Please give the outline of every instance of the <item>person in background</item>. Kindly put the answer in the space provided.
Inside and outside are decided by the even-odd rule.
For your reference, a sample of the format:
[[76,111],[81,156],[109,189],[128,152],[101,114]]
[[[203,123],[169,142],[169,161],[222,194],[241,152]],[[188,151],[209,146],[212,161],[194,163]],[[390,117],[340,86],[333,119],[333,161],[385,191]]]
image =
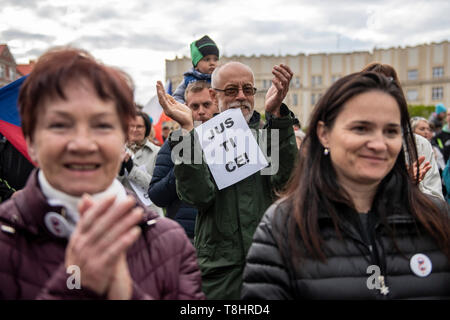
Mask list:
[[[265,210],[272,204],[276,197],[276,192],[282,189],[288,181],[295,163],[297,152],[292,124],[292,118],[290,110],[283,102],[288,92],[293,73],[288,66],[281,64],[273,67],[272,71],[273,77],[271,86],[266,95],[265,104],[267,137],[271,137],[271,130],[278,130],[278,139],[270,142],[279,146],[279,160],[276,164],[272,156],[271,165],[279,167],[277,171],[273,170],[270,174],[263,174],[259,171],[234,184],[219,190],[205,160],[200,163],[179,160],[175,164],[175,172],[177,192],[182,200],[198,208],[195,232],[195,245],[202,274],[202,289],[208,299],[239,299],[242,283],[242,275],[246,255],[256,228]],[[210,91],[213,102],[218,105],[219,111],[223,112],[232,108],[240,109],[250,129],[258,130],[260,123],[260,115],[255,109],[255,97],[254,76],[250,66],[237,62],[228,62],[215,70],[212,76],[212,87]],[[166,95],[162,83],[158,81],[157,86],[158,99],[166,114],[179,123],[183,131],[182,139],[193,142],[195,133],[191,109]],[[190,148],[190,155],[205,155],[195,142]],[[174,133],[168,138],[173,150],[182,141],[174,139]],[[260,144],[263,138],[257,134],[257,140]]]
[[150,142],[148,138],[151,130],[151,125],[149,117],[146,113],[138,111],[136,116],[130,123],[125,150],[126,150],[118,176],[118,180],[127,188],[136,192],[140,200],[147,206],[162,216],[164,215],[163,209],[157,206],[148,199],[147,191],[151,181],[156,160],[156,156],[161,148]]
[[429,141],[431,141],[433,134],[431,130],[429,125],[428,120],[422,117],[417,116],[411,118],[411,127],[414,133],[418,134],[425,138]]
[[[419,180],[419,187],[421,191],[430,195],[438,197],[444,200],[443,191],[443,183],[441,179],[440,171],[433,148],[430,142],[426,139],[420,135],[414,133],[415,142],[417,150],[418,155],[419,155],[418,159],[420,168],[419,173],[418,182]],[[412,170],[411,177],[415,177],[416,173],[416,170]]]
[[[177,194],[176,189],[176,180],[174,172],[174,163],[171,156],[172,151],[168,140],[166,140],[157,156],[155,168],[148,192],[150,198],[156,205],[166,208],[166,216],[175,220],[183,227],[192,243],[194,242],[194,234],[197,212],[196,208],[181,200]],[[205,81],[196,81],[189,84],[186,89],[185,94],[185,100],[192,113],[193,123],[198,125],[212,118],[214,114],[218,113],[217,105],[213,102],[209,92],[210,84]]]
[[[428,120],[422,117],[417,116],[411,118],[411,127],[414,133],[423,137],[427,139],[431,143],[433,136],[432,132],[429,125]],[[440,175],[444,169],[445,165],[444,159],[442,154],[438,146],[432,144],[433,153]],[[416,141],[417,144],[417,138]]]
[[[431,140],[431,142],[441,153],[446,164],[450,157],[450,111],[449,109],[446,113],[445,124],[440,132],[436,133],[435,134]],[[430,124],[431,126],[431,121]]]
[[170,134],[172,130],[171,126],[169,122],[164,122],[162,126],[162,137],[164,142],[166,141]]
[[211,75],[217,66],[219,58],[219,50],[216,44],[209,36],[206,35],[201,38],[191,43],[190,46],[191,58],[193,67],[186,72],[183,79],[177,87],[173,95],[176,101],[185,104],[185,90],[190,82],[201,81],[206,81],[211,84]]
[[300,147],[305,136],[305,133],[300,129],[293,132],[295,133],[297,148],[300,149]]
[[181,227],[170,219],[162,218],[142,205],[115,179],[120,167],[129,124],[136,116],[130,79],[125,73],[100,63],[86,51],[68,47],[51,49],[40,57],[31,73],[23,83],[18,98],[23,133],[26,140],[30,157],[39,167],[32,172],[24,189],[11,199],[0,205],[0,300],[30,299],[115,299],[205,299],[201,289],[201,276],[196,260],[196,253]]
[[406,101],[398,83],[378,72],[358,72],[339,79],[329,88],[314,109],[299,158],[299,162],[283,197],[266,211],[257,229],[247,257],[242,294],[242,299],[450,299],[450,211],[446,203],[438,198],[422,193],[409,175],[405,160],[404,147],[409,155],[409,167],[417,160]]
[[445,119],[447,114],[447,110],[443,104],[442,103],[438,103],[435,107],[435,112],[432,113],[428,119],[430,127],[432,131],[434,136],[438,134],[442,131],[443,126],[445,123]]
[[17,191],[24,187],[29,176],[34,168],[33,164],[21,153],[0,133],[0,202],[3,202],[7,200]]
[[294,118],[293,123],[293,127],[295,132],[296,131],[301,130],[301,126],[300,122],[298,118]]

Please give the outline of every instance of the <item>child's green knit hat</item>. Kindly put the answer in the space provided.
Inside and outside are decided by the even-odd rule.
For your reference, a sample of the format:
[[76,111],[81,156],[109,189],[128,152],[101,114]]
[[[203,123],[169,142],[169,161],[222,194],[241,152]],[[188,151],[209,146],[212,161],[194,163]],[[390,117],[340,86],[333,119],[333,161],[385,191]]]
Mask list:
[[204,56],[212,54],[217,56],[218,58],[219,56],[219,50],[214,41],[206,35],[201,38],[195,41],[190,44],[191,57],[192,61],[194,67],[196,67],[198,63]]

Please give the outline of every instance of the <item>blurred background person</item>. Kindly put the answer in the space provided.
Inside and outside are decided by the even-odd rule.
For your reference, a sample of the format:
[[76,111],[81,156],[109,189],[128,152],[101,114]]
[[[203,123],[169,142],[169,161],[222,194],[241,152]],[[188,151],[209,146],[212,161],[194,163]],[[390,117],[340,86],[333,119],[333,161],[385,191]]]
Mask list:
[[417,116],[411,118],[411,127],[414,133],[418,134],[425,138],[430,142],[433,136],[428,120],[422,117]]
[[428,120],[429,122],[430,127],[433,133],[433,135],[436,135],[440,133],[445,123],[445,119],[447,114],[447,110],[443,104],[442,103],[438,103],[435,107],[435,111],[431,114]]
[[166,141],[172,131],[172,128],[170,122],[164,122],[162,126],[162,137],[164,142]]
[[128,76],[117,69],[101,64],[86,51],[66,47],[50,50],[40,57],[31,73],[22,85],[18,99],[23,132],[31,158],[40,168],[33,171],[24,189],[11,199],[0,206],[0,299],[203,299],[200,274],[194,249],[180,226],[169,219],[162,218],[136,201],[115,178],[120,168],[129,124],[136,116],[133,100],[133,93]]
[[217,66],[219,59],[219,49],[216,44],[208,35],[204,35],[203,37],[194,41],[190,45],[190,49],[192,64],[194,66],[183,74],[183,78],[172,95],[179,103],[185,103],[185,91],[190,82],[205,81],[211,84],[211,75]]
[[296,131],[301,130],[301,126],[300,122],[298,118],[296,118],[294,114],[291,114],[295,117],[293,121],[293,125],[294,131]]
[[402,90],[395,81],[375,72],[364,72],[349,75],[337,80],[326,92],[314,109],[299,161],[287,189],[282,198],[267,210],[255,233],[252,245],[247,256],[242,297],[246,299],[425,299],[450,298],[450,221],[449,208],[445,202],[421,192],[408,174],[403,147],[409,154],[409,167],[417,160],[413,134],[410,128],[407,106]]
[[134,191],[142,202],[163,217],[164,215],[163,209],[152,203],[148,196],[148,190],[152,177],[158,152],[160,148],[152,143],[148,138],[151,131],[151,125],[149,116],[145,112],[138,111],[136,117],[130,121],[124,157],[118,176],[118,180],[127,188]]
[[25,185],[29,176],[34,168],[33,164],[24,156],[0,133],[0,202],[3,202],[7,200],[17,191],[23,188]]
[[305,133],[300,129],[295,131],[294,132],[296,140],[297,148],[300,149],[300,147],[305,136]]
[[[445,186],[444,182],[441,178],[444,169],[446,164],[445,164],[443,156],[438,146],[424,142],[421,137],[425,138],[428,142],[432,141],[433,136],[428,122],[429,121],[422,117],[412,117],[411,120],[411,128],[415,134],[416,140],[416,144],[418,151],[418,155],[425,155],[425,161],[429,161],[431,168],[430,167],[431,173],[429,174],[435,176],[434,181],[436,181],[438,174],[441,184],[435,183],[435,187],[432,187],[431,190],[436,190],[440,193],[446,194]],[[419,185],[423,186],[424,182]]]
[[[450,121],[450,110],[448,110],[446,114],[445,122],[446,122],[441,131],[437,133],[435,133],[431,141],[431,142],[441,153],[443,157],[444,163],[447,163],[450,157],[450,125],[449,127]],[[430,124],[431,126],[431,121]]]
[[[198,211],[195,207],[181,200],[176,191],[176,180],[174,172],[174,163],[171,156],[172,150],[168,140],[166,140],[157,156],[155,168],[148,192],[151,200],[158,206],[166,208],[166,216],[175,220],[183,227],[192,243],[194,238],[196,218]],[[185,91],[185,98],[186,104],[192,112],[192,117],[194,124],[200,124],[212,118],[214,114],[219,112],[217,105],[213,102],[209,92],[210,84],[205,81],[190,82]]]

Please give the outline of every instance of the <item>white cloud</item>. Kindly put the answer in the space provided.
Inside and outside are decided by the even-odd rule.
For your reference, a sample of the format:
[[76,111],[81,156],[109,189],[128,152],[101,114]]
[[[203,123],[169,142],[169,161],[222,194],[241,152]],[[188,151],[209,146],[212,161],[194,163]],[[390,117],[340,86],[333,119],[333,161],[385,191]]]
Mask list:
[[176,56],[189,56],[189,43],[205,34],[210,35],[215,40],[223,54],[289,54],[362,50],[370,50],[376,47],[402,46],[450,40],[450,24],[447,20],[450,13],[450,2],[446,0],[420,0],[416,1],[402,0],[280,0],[276,1],[240,0],[194,0],[180,1],[154,0],[150,1],[132,0],[45,0],[41,1],[27,0],[0,0],[0,39],[7,42],[19,63],[25,63],[50,47],[70,43],[88,50],[95,56],[106,63],[120,67],[131,75],[136,85],[136,100],[144,105],[155,92],[155,80],[164,80],[165,59],[172,59]]

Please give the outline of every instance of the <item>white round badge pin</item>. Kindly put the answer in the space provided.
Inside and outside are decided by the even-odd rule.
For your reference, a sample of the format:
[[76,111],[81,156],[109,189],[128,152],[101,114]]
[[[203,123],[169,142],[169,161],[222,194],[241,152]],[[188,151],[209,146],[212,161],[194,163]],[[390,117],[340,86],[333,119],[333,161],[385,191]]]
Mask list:
[[65,238],[69,237],[71,233],[71,229],[66,219],[59,214],[54,212],[49,212],[45,215],[44,220],[45,224],[48,230],[53,234],[58,237]]
[[431,273],[432,269],[432,265],[431,261],[426,255],[419,253],[413,256],[410,260],[410,267],[414,274],[415,274],[420,277],[426,277]]

